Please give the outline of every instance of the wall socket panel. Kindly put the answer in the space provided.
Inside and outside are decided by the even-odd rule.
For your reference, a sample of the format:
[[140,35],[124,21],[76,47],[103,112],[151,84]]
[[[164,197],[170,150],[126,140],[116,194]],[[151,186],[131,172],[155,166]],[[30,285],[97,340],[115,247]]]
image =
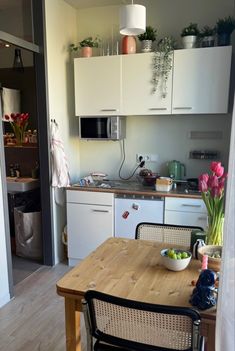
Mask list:
[[136,154],[136,161],[139,162],[140,162],[140,158],[142,157],[141,161],[150,162],[157,162],[159,159],[159,155],[155,154],[145,154],[140,153]]

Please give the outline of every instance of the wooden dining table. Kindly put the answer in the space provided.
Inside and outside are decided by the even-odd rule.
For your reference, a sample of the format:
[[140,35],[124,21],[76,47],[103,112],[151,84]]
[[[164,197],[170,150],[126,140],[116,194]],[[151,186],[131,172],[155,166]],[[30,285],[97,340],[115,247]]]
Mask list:
[[[158,304],[186,307],[192,307],[189,301],[192,292],[194,288],[191,283],[198,278],[201,266],[200,261],[192,259],[189,265],[185,270],[176,272],[168,270],[162,265],[160,251],[171,246],[168,244],[142,240],[136,240],[120,238],[109,238],[79,264],[67,273],[57,283],[57,293],[65,298],[66,351],[77,351],[81,350],[80,326],[80,313],[82,310],[82,300],[86,291],[90,289],[125,298],[140,301]],[[215,332],[216,308],[214,307],[207,310],[199,311],[201,316],[201,334],[206,337],[207,347],[207,351],[215,351]]]

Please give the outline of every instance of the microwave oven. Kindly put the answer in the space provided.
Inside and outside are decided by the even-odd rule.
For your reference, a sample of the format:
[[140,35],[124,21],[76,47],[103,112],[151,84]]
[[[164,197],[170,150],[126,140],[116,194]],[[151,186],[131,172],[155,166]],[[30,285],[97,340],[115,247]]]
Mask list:
[[104,140],[120,140],[126,138],[126,117],[115,116],[89,117],[79,116],[79,139]]

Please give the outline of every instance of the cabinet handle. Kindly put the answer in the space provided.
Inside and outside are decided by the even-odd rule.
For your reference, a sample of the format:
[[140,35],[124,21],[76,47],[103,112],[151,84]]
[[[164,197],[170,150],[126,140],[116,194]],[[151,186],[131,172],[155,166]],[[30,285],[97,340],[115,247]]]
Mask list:
[[190,204],[192,205],[188,204],[182,204],[183,207],[188,207],[199,208],[202,206],[200,205],[196,205]]
[[207,220],[207,217],[198,217],[198,220]]
[[109,109],[105,108],[100,110],[103,112],[113,112],[118,111],[118,109],[112,108]]
[[158,107],[160,108],[156,107],[152,107],[148,109],[151,111],[156,111],[154,110],[158,111],[163,110],[167,110],[167,108],[162,108]]
[[93,212],[105,213],[109,213],[111,211],[109,210],[104,210],[92,209]]
[[172,109],[177,110],[190,110],[193,108],[191,107],[175,107]]

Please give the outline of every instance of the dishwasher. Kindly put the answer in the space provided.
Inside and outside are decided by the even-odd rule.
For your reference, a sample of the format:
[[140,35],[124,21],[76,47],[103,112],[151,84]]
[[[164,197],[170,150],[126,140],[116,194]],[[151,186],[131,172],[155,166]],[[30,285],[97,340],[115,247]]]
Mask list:
[[138,224],[142,222],[163,223],[164,209],[164,200],[162,197],[149,195],[138,195],[117,194],[115,197],[115,237],[122,237],[131,239],[135,239],[135,231]]

